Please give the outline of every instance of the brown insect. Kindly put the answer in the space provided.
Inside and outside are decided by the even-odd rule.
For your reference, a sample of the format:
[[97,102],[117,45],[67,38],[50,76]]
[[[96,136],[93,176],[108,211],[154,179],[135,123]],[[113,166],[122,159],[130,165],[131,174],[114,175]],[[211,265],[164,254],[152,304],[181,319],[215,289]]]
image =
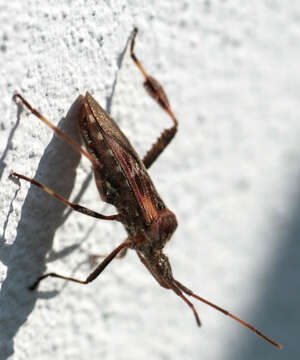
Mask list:
[[14,172],[10,173],[12,177],[23,179],[37,186],[60,201],[77,211],[90,216],[104,220],[113,220],[123,223],[129,236],[103,260],[85,280],[65,276],[55,273],[48,273],[39,277],[29,289],[35,290],[40,281],[48,277],[55,277],[83,284],[87,284],[97,278],[111,261],[119,254],[123,253],[128,249],[135,250],[140,260],[162,287],[171,290],[187,304],[193,312],[198,326],[202,326],[194,305],[188,299],[186,295],[196,298],[242,324],[275,346],[281,349],[281,345],[263,334],[252,326],[218,306],[197,295],[174,278],[172,272],[168,257],[162,252],[167,241],[169,241],[177,226],[177,221],[174,213],[169,210],[157,192],[148,174],[147,170],[163,151],[173,138],[177,130],[177,121],[171,109],[166,95],[161,85],[152,77],[148,75],[134,53],[135,39],[137,32],[135,28],[131,41],[130,50],[131,57],[142,73],[145,78],[144,86],[150,95],[170,116],[174,125],[164,131],[142,161],[126,137],[115,122],[101,107],[88,92],[83,99],[79,120],[79,127],[87,152],[83,149],[67,135],[53,125],[27,102],[20,94],[15,94],[13,99],[18,99],[36,116],[53,130],[59,136],[76,150],[86,157],[91,161],[98,190],[102,200],[115,206],[118,211],[117,215],[105,216],[79,205],[70,202],[43,185],[32,179]]

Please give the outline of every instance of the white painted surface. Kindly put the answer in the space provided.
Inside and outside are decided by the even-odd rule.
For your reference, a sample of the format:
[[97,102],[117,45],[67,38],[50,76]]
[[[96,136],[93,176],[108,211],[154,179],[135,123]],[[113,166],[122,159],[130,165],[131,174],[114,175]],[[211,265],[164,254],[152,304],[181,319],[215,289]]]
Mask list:
[[[299,357],[300,256],[299,252],[300,224],[299,186],[300,174],[300,84],[298,72],[300,49],[300,7],[298,1],[155,1],[72,1],[24,2],[11,0],[0,3],[0,67],[1,71],[0,130],[1,177],[0,200],[1,237],[0,248],[0,359],[25,359],[203,359],[207,360],[294,359]],[[16,89],[50,120],[65,127],[72,127],[73,123],[60,121],[79,94],[89,90],[103,106],[110,107],[113,116],[141,154],[145,153],[160,132],[170,121],[145,93],[141,87],[142,77],[126,54],[121,62],[123,52],[134,25],[140,28],[136,51],[148,71],[157,77],[164,86],[180,124],[177,137],[149,172],[168,206],[177,213],[180,226],[166,250],[171,260],[175,277],[197,292],[253,324],[286,347],[281,352],[221,314],[194,301],[203,323],[202,329],[197,329],[191,312],[181,300],[155,283],[132,252],[123,260],[114,262],[98,280],[86,287],[55,280],[45,281],[34,295],[26,288],[36,277],[48,270],[84,278],[91,269],[87,261],[90,253],[107,253],[123,240],[125,233],[121,226],[94,220],[68,211],[54,200],[22,182],[21,188],[7,178],[11,169],[36,178],[72,200],[83,190],[78,202],[98,211],[112,211],[99,200],[93,181],[89,178],[90,166],[70,149],[54,138],[52,132],[26,111],[18,115],[16,106],[10,98]]]

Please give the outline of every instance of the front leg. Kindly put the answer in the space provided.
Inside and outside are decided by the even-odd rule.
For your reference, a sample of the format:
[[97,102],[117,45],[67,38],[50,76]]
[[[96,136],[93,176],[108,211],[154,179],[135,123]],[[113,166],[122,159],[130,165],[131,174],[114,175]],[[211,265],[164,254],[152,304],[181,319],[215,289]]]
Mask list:
[[149,95],[168,113],[172,120],[174,124],[171,128],[165,129],[152,147],[145,156],[143,160],[145,167],[149,168],[162,152],[171,141],[175,135],[177,131],[178,123],[172,111],[167,97],[163,88],[158,81],[147,73],[136,56],[134,52],[135,38],[138,31],[135,27],[132,37],[130,50],[130,54],[133,60],[142,73],[145,78],[144,86]]
[[131,243],[127,240],[126,240],[122,243],[107,256],[95,269],[86,279],[87,280],[82,280],[66,276],[51,272],[41,276],[28,288],[31,290],[35,290],[41,281],[48,277],[54,277],[62,279],[69,281],[76,282],[80,284],[87,284],[89,283],[98,277],[111,261],[123,250],[127,248],[130,244]]

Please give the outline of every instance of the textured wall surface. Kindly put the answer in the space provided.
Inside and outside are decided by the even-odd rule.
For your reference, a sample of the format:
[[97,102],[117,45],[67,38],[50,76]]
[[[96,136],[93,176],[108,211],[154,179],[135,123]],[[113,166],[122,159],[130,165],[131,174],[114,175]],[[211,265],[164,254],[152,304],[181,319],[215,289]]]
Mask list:
[[[299,359],[300,249],[300,105],[299,101],[300,11],[299,1],[260,0],[128,1],[37,1],[1,0],[0,5],[0,253],[0,359],[119,359],[201,359],[210,360]],[[134,25],[139,26],[136,51],[147,70],[158,78],[164,86],[179,122],[179,131],[175,139],[150,171],[153,180],[166,203],[177,215],[180,226],[166,249],[172,263],[175,277],[199,294],[224,307],[285,345],[281,352],[232,320],[203,304],[194,301],[204,326],[197,328],[192,313],[180,298],[158,286],[132,251],[122,260],[115,260],[96,281],[87,286],[51,279],[42,283],[37,292],[31,294],[26,287],[45,271],[54,271],[84,279],[91,270],[88,258],[93,253],[107,254],[127,236],[122,226],[77,214],[24,181],[20,185],[7,178],[12,169],[38,180],[64,196],[97,211],[109,214],[115,211],[100,200],[90,173],[90,164],[57,138],[45,125],[12,101],[13,92],[18,91],[51,121],[76,138],[76,103],[70,108],[78,96],[88,90],[113,116],[142,155],[171,121],[146,94],[142,87],[142,76],[129,58],[126,46]]]

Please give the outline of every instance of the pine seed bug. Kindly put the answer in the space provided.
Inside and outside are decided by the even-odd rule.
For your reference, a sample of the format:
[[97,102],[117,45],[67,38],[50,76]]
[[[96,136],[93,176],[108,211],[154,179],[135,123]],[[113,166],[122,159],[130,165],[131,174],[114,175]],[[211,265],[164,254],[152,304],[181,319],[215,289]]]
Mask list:
[[167,207],[157,192],[148,174],[147,170],[160,155],[176,134],[178,123],[172,111],[166,95],[160,83],[148,74],[136,56],[134,51],[137,29],[134,29],[130,46],[130,53],[131,57],[145,78],[144,87],[150,95],[169,115],[173,123],[171,127],[164,130],[156,142],[142,160],[118,126],[101,107],[87,91],[83,98],[80,115],[78,120],[80,131],[86,150],[83,149],[67,135],[53,125],[27,102],[21,94],[15,94],[13,99],[21,101],[26,108],[55,132],[61,139],[65,141],[74,149],[90,160],[93,169],[96,185],[102,200],[114,206],[118,210],[117,214],[109,216],[103,215],[79,205],[70,202],[35,180],[14,172],[10,173],[12,177],[22,179],[33,184],[73,209],[86,215],[105,220],[114,220],[123,224],[128,234],[127,238],[107,256],[92,272],[85,280],[61,275],[53,272],[42,275],[30,286],[31,291],[36,289],[39,283],[46,278],[54,277],[82,284],[87,284],[96,279],[114,258],[129,249],[135,250],[139,259],[162,287],[171,290],[185,302],[193,312],[197,325],[201,326],[200,318],[193,304],[188,300],[187,296],[192,297],[210,306],[235,320],[278,348],[283,348],[280,344],[271,339],[249,324],[222,308],[196,294],[176,280],[173,276],[169,259],[163,252],[165,244],[169,241],[177,226],[176,216]]

